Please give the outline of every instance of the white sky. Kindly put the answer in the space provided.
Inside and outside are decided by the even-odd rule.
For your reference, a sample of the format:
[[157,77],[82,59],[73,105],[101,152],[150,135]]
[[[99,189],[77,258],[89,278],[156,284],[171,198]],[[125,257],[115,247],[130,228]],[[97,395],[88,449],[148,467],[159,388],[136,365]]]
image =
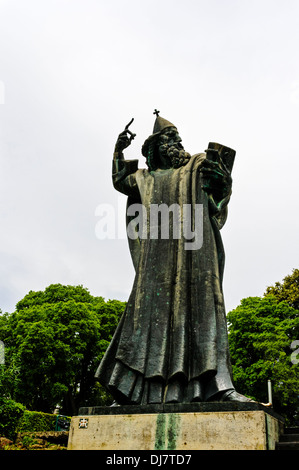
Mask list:
[[96,208],[101,204],[123,205],[124,199],[114,190],[111,180],[111,159],[116,138],[131,118],[136,118],[130,129],[138,135],[125,154],[126,158],[140,158],[140,168],[145,166],[141,151],[142,142],[152,133],[155,108],[178,127],[185,149],[191,154],[204,151],[211,140],[234,148],[237,152],[233,174],[233,193],[229,208],[229,216],[222,233],[226,254],[224,289],[227,311],[237,306],[243,297],[262,295],[267,286],[279,281],[298,266],[298,190],[299,150],[297,142],[299,123],[299,0],[0,0],[0,309],[12,312],[17,302],[31,290],[42,290],[52,283],[82,285],[95,295],[127,301],[133,283],[134,273],[126,240],[99,240],[96,236]]

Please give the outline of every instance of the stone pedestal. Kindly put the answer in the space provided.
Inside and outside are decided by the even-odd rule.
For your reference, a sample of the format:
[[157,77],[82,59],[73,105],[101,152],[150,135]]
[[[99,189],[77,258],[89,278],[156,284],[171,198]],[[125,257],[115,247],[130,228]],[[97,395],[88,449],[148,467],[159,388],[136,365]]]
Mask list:
[[281,417],[268,408],[256,403],[225,403],[215,402],[210,403],[175,404],[161,405],[104,407],[94,407],[80,408],[79,415],[72,418],[69,436],[68,450],[180,450],[184,451],[195,450],[274,450],[283,427],[283,421]]

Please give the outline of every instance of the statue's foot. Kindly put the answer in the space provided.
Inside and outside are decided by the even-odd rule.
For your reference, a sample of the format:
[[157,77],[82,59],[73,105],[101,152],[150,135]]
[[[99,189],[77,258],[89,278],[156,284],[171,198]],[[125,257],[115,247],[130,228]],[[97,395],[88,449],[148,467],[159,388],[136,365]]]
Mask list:
[[220,399],[221,402],[233,401],[238,402],[248,402],[255,403],[255,401],[239,393],[234,390],[227,390],[229,391],[224,392]]

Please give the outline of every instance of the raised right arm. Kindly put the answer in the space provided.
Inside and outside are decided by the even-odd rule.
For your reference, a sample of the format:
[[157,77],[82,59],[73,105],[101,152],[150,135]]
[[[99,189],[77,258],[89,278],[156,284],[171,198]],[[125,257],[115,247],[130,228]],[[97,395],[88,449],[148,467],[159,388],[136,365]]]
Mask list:
[[[114,187],[119,191],[129,196],[133,195],[137,195],[139,193],[137,184],[135,174],[138,169],[138,160],[124,160],[123,150],[129,146],[136,135],[132,133],[127,129],[133,120],[126,126],[124,131],[119,135],[116,143],[113,156],[112,177]],[[130,137],[127,137],[129,133]]]

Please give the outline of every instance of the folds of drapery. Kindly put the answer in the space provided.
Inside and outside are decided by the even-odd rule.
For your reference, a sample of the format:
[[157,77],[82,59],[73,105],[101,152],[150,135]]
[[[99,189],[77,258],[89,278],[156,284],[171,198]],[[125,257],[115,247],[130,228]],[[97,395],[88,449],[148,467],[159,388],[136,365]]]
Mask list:
[[[96,373],[96,377],[113,395],[119,403],[151,403],[204,400],[221,390],[232,388],[222,285],[224,262],[224,252],[219,230],[225,221],[229,195],[218,206],[202,188],[200,168],[204,155],[198,154],[190,159],[188,164],[178,169],[160,170],[153,172],[138,170],[132,173],[124,171],[125,160],[122,164],[122,177],[116,172],[114,182],[116,188],[129,196],[129,203],[140,203],[145,207],[148,221],[145,238],[128,239],[136,273],[132,291],[123,315],[108,349]],[[202,204],[202,245],[200,249],[186,249],[186,238],[172,238],[173,218],[169,218],[169,239],[150,238],[150,207],[163,203],[169,207],[175,202],[182,210],[186,204],[192,207],[190,225],[194,230],[194,207]]]

